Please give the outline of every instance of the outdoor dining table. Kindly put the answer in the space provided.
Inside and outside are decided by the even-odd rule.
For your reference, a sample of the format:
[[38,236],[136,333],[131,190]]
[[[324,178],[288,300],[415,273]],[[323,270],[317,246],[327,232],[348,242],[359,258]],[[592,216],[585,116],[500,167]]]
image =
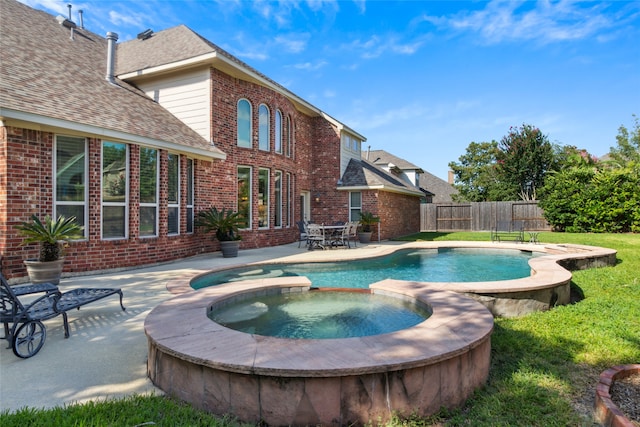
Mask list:
[[327,246],[336,246],[337,242],[335,241],[335,237],[340,235],[344,229],[348,224],[335,225],[315,224],[308,224],[314,226],[318,226],[322,233],[321,239],[311,239],[309,246],[309,250],[312,250],[317,247],[324,249],[326,245]]

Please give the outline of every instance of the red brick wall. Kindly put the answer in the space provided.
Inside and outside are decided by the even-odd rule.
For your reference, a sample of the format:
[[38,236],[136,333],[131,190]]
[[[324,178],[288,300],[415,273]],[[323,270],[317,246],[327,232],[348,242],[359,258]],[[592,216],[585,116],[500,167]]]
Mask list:
[[[303,190],[311,193],[311,219],[318,222],[348,221],[349,193],[335,191],[340,174],[340,132],[323,117],[312,117],[302,113],[284,96],[260,85],[236,79],[217,70],[211,69],[212,91],[211,141],[228,156],[224,161],[194,160],[194,213],[211,206],[236,210],[237,203],[237,165],[252,166],[253,218],[251,230],[242,231],[241,248],[254,248],[278,245],[296,241],[298,237],[296,221],[300,219],[299,196]],[[219,243],[198,231],[192,234],[186,234],[186,192],[181,192],[180,235],[167,236],[167,173],[167,151],[161,151],[160,182],[159,236],[154,238],[139,238],[139,147],[130,144],[129,238],[105,241],[101,239],[101,140],[89,138],[89,186],[88,239],[70,243],[66,251],[65,272],[77,273],[148,264],[182,258],[219,249]],[[36,257],[39,249],[34,245],[21,246],[15,226],[36,214],[42,217],[53,212],[52,164],[54,133],[2,126],[0,158],[0,249],[3,272],[8,278],[27,275],[21,260]],[[363,195],[363,208],[382,216],[382,239],[419,231],[419,199],[385,192],[365,191]],[[276,169],[283,172],[283,202],[286,202],[286,175],[290,174],[293,184],[290,203],[292,212],[289,225],[284,214],[282,227],[274,228],[275,206],[273,196]],[[269,168],[271,202],[270,223],[268,229],[258,229],[257,191],[259,168]],[[237,101],[243,97],[252,104],[252,148],[239,148],[236,142]],[[283,115],[283,132],[286,136],[285,117],[290,117],[293,145],[291,157],[274,152],[275,118],[277,108]],[[262,102],[270,108],[271,149],[267,152],[258,150],[258,109]],[[186,188],[186,157],[181,156],[181,185]]]

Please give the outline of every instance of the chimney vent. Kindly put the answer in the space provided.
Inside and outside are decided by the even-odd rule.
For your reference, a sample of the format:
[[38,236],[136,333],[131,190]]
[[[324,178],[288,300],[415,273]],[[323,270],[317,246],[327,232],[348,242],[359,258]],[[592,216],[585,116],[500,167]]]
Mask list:
[[81,8],[78,12],[80,21],[80,28],[83,29],[84,29],[83,18],[83,11]]
[[140,40],[145,40],[149,38],[153,35],[153,31],[150,29],[148,29],[138,34],[137,37]]
[[108,32],[106,36],[108,42],[107,63],[107,67],[106,80],[111,83],[115,84],[115,75],[116,43],[118,39],[118,35],[113,32]]

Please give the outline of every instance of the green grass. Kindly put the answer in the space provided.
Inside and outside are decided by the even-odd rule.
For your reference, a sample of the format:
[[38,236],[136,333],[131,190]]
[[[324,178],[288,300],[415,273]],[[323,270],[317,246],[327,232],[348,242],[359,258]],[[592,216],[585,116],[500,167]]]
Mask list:
[[[387,425],[394,426],[587,426],[595,425],[591,415],[595,386],[599,373],[612,366],[640,362],[640,273],[640,235],[620,234],[578,234],[540,233],[540,241],[550,243],[573,243],[609,247],[617,250],[618,266],[573,272],[572,288],[584,296],[578,303],[514,319],[497,319],[492,337],[492,365],[488,382],[459,409],[441,412],[428,418],[395,419]],[[49,410],[29,409],[0,414],[0,426],[119,426],[153,425],[164,426],[225,426],[238,425],[231,419],[217,418],[165,397],[157,396],[133,396],[129,398],[69,406]],[[402,240],[489,240],[489,233],[421,233]]]

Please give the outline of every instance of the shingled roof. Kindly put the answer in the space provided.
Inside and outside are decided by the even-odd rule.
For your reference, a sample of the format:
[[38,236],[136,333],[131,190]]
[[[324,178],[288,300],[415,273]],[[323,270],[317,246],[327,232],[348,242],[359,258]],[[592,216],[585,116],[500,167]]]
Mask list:
[[205,158],[224,158],[225,154],[216,148],[169,112],[133,86],[116,78],[115,85],[106,80],[107,40],[85,29],[77,28],[72,30],[60,24],[54,16],[31,8],[13,0],[0,0],[2,12],[0,16],[0,116],[11,125],[11,119],[18,123],[30,122],[60,129],[70,129],[102,138],[141,143],[164,148],[184,151]]
[[351,158],[346,168],[340,183],[337,188],[344,190],[353,190],[378,189],[386,191],[395,192],[418,196],[422,196],[422,192],[415,187],[404,180],[399,178],[368,161]]
[[458,193],[454,186],[406,160],[391,154],[383,150],[372,150],[362,153],[363,157],[380,167],[392,164],[403,170],[414,170],[420,174],[419,182],[420,188],[425,194],[432,196],[432,203],[447,203],[452,202],[452,196]]

